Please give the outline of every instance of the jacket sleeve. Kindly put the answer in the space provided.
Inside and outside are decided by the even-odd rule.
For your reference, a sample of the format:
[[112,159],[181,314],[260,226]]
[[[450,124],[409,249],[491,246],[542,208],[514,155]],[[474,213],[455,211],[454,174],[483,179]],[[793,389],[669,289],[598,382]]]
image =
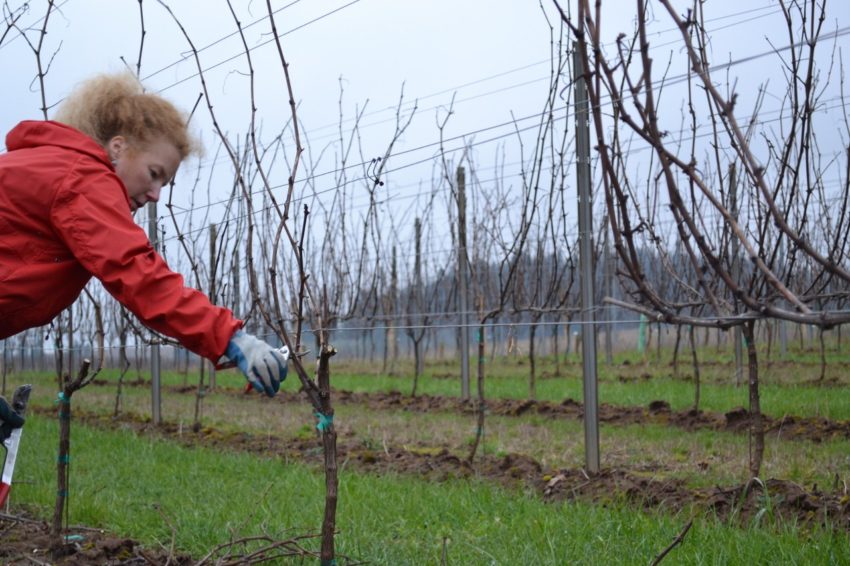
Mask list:
[[203,293],[185,286],[182,276],[170,270],[162,257],[152,248],[144,231],[132,221],[125,188],[116,175],[101,164],[82,159],[70,171],[63,184],[57,191],[50,212],[54,230],[84,268],[101,281],[107,291],[150,328],[176,339],[188,349],[214,362],[221,357],[231,336],[243,323],[234,317],[230,310],[213,305]]

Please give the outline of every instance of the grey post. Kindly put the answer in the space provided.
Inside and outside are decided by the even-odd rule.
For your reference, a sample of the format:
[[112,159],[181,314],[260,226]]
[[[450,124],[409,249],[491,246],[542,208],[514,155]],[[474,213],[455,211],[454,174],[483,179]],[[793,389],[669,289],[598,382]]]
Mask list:
[[[735,385],[739,387],[742,383],[743,377],[743,335],[741,325],[736,325],[733,330],[734,349],[735,357]],[[737,197],[737,190],[736,167],[734,161],[729,168],[729,179],[730,213],[737,224],[739,216]],[[739,249],[741,243],[734,235],[731,239],[732,269],[732,276],[736,284],[740,284],[741,265]]]
[[[160,372],[161,367],[160,358],[160,350],[158,341],[154,340],[151,346],[151,416],[153,424],[157,425],[161,423],[161,395]],[[147,208],[149,224],[148,226],[149,238],[154,250],[158,251],[159,247],[158,243],[157,220],[157,209],[156,202],[153,201],[148,203]]]
[[[779,326],[780,352],[780,359],[785,360],[787,356],[788,342],[787,321],[783,319],[778,320]],[[786,257],[785,239],[781,239],[779,243],[779,257]]]
[[[210,292],[209,299],[214,304],[218,303],[216,296],[217,291],[216,286],[217,266],[218,268],[217,255],[217,227],[215,223],[210,223],[210,264],[210,281],[209,286]],[[209,387],[213,390],[216,386],[216,372],[214,363],[209,362]],[[200,363],[208,363],[203,358]]]
[[468,302],[468,272],[466,224],[465,173],[464,167],[458,166],[457,171],[458,237],[458,308],[460,315],[460,329],[461,377],[462,399],[468,400],[470,396],[469,353]]
[[[607,215],[603,221],[606,225],[603,249],[604,292],[607,297],[613,296],[613,258],[610,252],[608,220]],[[608,366],[613,365],[613,339],[612,335],[614,328],[614,321],[612,308],[606,309],[604,320],[606,324],[604,348],[605,350],[605,361]]]
[[580,261],[583,380],[585,445],[586,465],[588,473],[598,473],[600,465],[598,418],[598,393],[596,355],[596,338],[594,318],[594,276],[592,234],[592,217],[589,118],[589,112],[583,60],[579,53],[577,43],[573,44],[575,88],[576,151]]

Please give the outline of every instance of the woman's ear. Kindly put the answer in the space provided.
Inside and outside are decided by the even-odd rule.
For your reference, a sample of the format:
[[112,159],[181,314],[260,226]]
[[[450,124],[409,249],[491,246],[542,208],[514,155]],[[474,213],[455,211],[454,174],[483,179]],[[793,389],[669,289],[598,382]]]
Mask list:
[[126,139],[124,137],[119,135],[110,139],[107,144],[107,151],[111,160],[118,160],[126,149],[127,145]]

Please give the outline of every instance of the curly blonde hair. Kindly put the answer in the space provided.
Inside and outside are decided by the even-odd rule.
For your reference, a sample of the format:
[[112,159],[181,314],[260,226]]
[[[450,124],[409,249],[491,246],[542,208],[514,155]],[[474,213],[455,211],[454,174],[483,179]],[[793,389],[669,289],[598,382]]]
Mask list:
[[142,149],[153,140],[164,139],[174,145],[183,161],[191,153],[200,154],[200,144],[189,134],[186,116],[167,100],[155,94],[147,93],[137,78],[129,72],[97,75],[80,84],[62,103],[54,116],[54,120],[76,128],[96,140],[104,148],[112,138],[119,135],[126,138],[133,148]]

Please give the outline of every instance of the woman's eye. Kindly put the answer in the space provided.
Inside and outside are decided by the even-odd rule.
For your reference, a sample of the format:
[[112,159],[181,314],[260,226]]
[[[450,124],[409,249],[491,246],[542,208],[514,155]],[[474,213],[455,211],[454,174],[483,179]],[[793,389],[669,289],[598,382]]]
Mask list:
[[150,174],[152,179],[155,180],[158,178],[158,174],[156,170],[150,169]]

